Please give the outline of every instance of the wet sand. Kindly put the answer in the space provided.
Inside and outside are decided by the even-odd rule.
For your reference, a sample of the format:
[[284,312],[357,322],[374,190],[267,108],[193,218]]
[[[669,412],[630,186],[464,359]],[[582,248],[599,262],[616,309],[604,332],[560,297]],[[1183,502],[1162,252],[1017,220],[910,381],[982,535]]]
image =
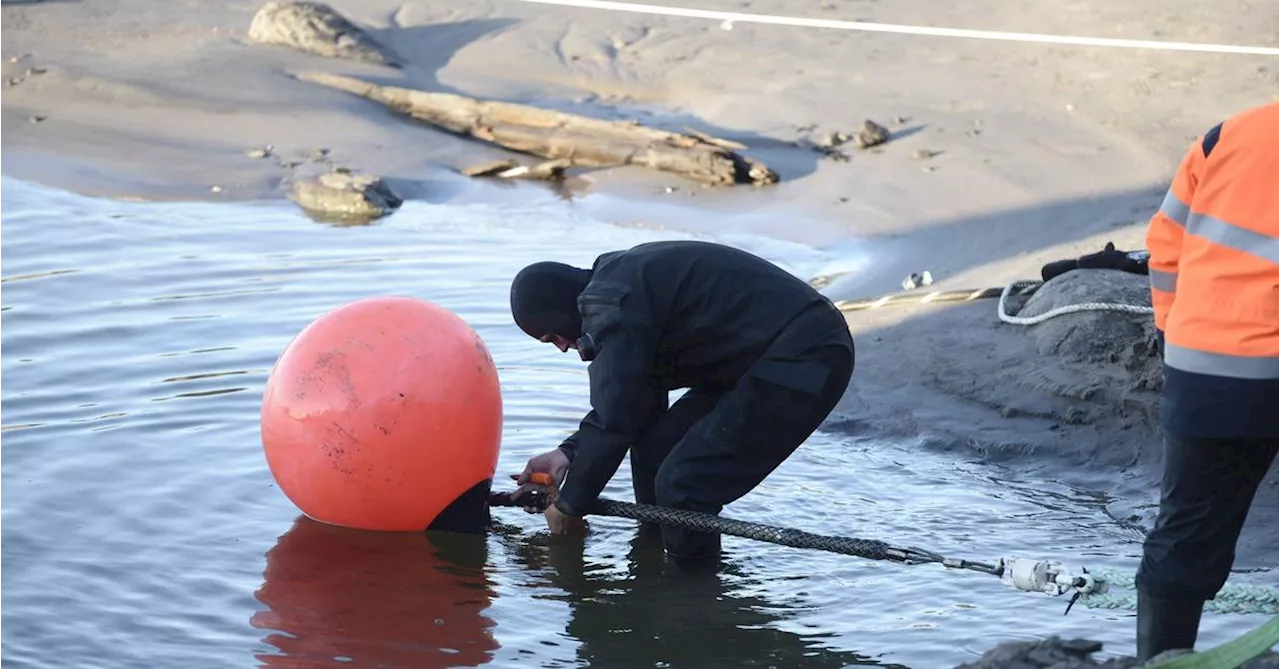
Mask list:
[[[1099,250],[1107,240],[1124,249],[1142,248],[1145,225],[1188,143],[1228,114],[1276,98],[1276,58],[976,41],[740,24],[727,31],[714,21],[564,8],[509,1],[445,2],[337,1],[333,6],[406,58],[403,71],[250,44],[245,36],[259,2],[110,2],[5,2],[3,7],[4,173],[83,193],[123,198],[230,201],[279,198],[286,171],[273,159],[252,159],[247,152],[270,144],[280,158],[311,164],[316,149],[329,150],[321,162],[382,174],[403,197],[442,202],[554,196],[538,183],[508,187],[461,177],[457,169],[509,155],[500,149],[436,132],[353,96],[295,80],[292,72],[323,70],[385,83],[539,105],[605,118],[633,118],[668,130],[690,127],[740,142],[781,175],[781,183],[763,188],[704,189],[673,176],[631,168],[590,172],[582,207],[604,220],[714,232],[745,231],[823,246],[857,245],[873,262],[824,289],[836,300],[895,292],[907,273],[928,269],[941,289],[983,287],[1036,278],[1043,263]],[[1045,419],[1053,400],[1033,397],[1000,379],[1047,368],[1088,372],[1038,355],[1025,328],[999,324],[993,299],[963,306],[908,307],[850,314],[859,352],[855,380],[841,412],[862,425],[928,437],[926,444],[1029,469],[1061,467],[1062,478],[1087,482],[1116,499],[1115,516],[1149,526],[1159,477],[1159,434],[1151,419],[1155,397],[1134,395],[1088,424],[1072,425]],[[701,8],[923,25],[1275,46],[1276,5],[1258,0],[1211,4],[1174,0],[1115,3],[1093,0],[1048,5],[1021,0],[896,3],[866,0],[812,2],[698,0]],[[1257,499],[1236,565],[1244,569],[1277,565],[1275,469]],[[884,124],[895,133],[888,143],[869,152],[848,147],[846,162],[796,144],[857,128],[866,118]]]

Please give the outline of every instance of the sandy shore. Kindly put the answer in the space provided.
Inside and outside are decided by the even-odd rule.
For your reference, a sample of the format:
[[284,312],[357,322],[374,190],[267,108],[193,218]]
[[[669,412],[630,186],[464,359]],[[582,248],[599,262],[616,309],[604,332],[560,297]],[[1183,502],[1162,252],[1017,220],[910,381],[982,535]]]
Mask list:
[[[428,130],[367,101],[290,78],[291,71],[322,70],[412,87],[547,106],[605,118],[631,118],[673,130],[688,126],[740,142],[782,176],[775,186],[713,190],[637,168],[593,172],[583,208],[606,220],[684,227],[698,231],[749,231],[822,246],[855,245],[875,262],[826,288],[837,299],[893,292],[906,274],[928,268],[943,288],[999,286],[1012,279],[1037,278],[1044,262],[1095,251],[1110,239],[1124,249],[1142,248],[1144,228],[1188,142],[1232,112],[1276,98],[1275,57],[1066,47],[740,24],[726,32],[714,21],[563,8],[502,0],[440,1],[337,0],[331,4],[409,61],[402,71],[249,44],[245,34],[259,2],[118,0],[3,3],[3,172],[84,193],[127,198],[241,200],[282,197],[283,170],[272,160],[252,160],[245,152],[270,144],[281,157],[303,159],[323,147],[332,163],[381,174],[405,197],[443,202],[547,195],[540,184],[507,189],[457,175],[456,169],[507,155],[501,150]],[[1116,495],[1115,516],[1148,524],[1158,475],[1159,435],[1147,419],[1154,398],[1139,397],[1088,425],[1065,425],[1044,417],[1051,403],[1000,385],[999,376],[1045,368],[1024,328],[998,324],[993,300],[960,307],[903,308],[850,315],[859,346],[856,378],[845,408],[865,423],[930,436],[929,444],[995,460],[1034,459],[1028,470],[1065,462],[1061,475]],[[700,8],[951,27],[1275,46],[1278,7],[1262,0],[1203,3],[1180,0],[1033,2],[1026,0],[889,3],[878,0],[698,0]],[[894,138],[876,152],[849,150],[849,161],[832,160],[794,142],[856,127],[867,118],[892,128]],[[1237,566],[1276,565],[1275,471],[1257,502]]]

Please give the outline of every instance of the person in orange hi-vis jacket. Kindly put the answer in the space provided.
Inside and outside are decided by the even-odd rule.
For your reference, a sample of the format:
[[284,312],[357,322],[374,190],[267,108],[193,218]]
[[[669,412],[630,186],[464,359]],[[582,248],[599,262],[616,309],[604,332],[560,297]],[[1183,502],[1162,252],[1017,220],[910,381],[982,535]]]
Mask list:
[[1166,650],[1194,648],[1204,604],[1223,587],[1234,561],[1236,544],[1254,496],[1277,453],[1280,370],[1278,343],[1278,183],[1279,105],[1272,103],[1238,113],[1208,131],[1188,149],[1159,211],[1151,218],[1147,235],[1152,302],[1164,363],[1161,421],[1165,434],[1165,457],[1160,507],[1155,526],[1146,539],[1138,576],[1137,657],[1144,661]]

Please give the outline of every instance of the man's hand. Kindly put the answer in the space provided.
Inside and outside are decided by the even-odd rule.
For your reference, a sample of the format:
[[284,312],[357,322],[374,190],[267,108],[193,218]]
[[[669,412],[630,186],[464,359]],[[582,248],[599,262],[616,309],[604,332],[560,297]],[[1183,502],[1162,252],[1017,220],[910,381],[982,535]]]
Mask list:
[[[555,506],[556,496],[570,464],[568,457],[558,448],[531,458],[522,473],[513,477],[519,485],[515,494],[517,495],[527,490],[535,490],[545,494],[549,503],[545,510],[532,507],[524,507],[525,511],[531,513],[542,511],[550,532],[554,535],[581,535],[586,533],[588,527],[584,518],[566,515]],[[544,474],[552,479],[552,485],[544,485],[534,482],[535,474]]]
[[[550,501],[554,501],[554,495],[558,490],[563,481],[569,465],[569,460],[563,451],[558,448],[545,453],[535,456],[528,461],[525,468],[521,474],[513,476],[519,486],[514,494],[519,495],[530,490],[534,490],[544,493]],[[539,485],[531,480],[534,474],[544,474],[550,477],[553,482],[552,486]],[[535,513],[543,510],[533,507],[523,507],[527,513]]]
[[553,503],[545,510],[544,515],[551,535],[562,535],[581,536],[586,534],[588,529],[585,519],[580,517],[570,516],[561,512]]

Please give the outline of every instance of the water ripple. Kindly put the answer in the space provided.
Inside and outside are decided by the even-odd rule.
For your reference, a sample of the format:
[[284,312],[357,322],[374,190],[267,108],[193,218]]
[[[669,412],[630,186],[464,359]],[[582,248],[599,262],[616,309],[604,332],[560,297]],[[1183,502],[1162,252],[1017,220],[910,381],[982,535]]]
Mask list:
[[[548,538],[539,518],[514,509],[494,511],[500,524],[486,540],[350,532],[308,521],[276,488],[261,453],[257,422],[262,389],[278,355],[299,330],[325,311],[354,299],[381,294],[413,295],[434,301],[464,317],[486,340],[498,365],[506,409],[498,485],[532,454],[555,445],[576,426],[588,399],[585,367],[519,334],[507,313],[507,281],[523,264],[544,258],[587,265],[599,252],[678,234],[608,226],[584,219],[568,207],[457,207],[412,203],[376,227],[344,228],[316,225],[286,205],[144,205],[76,197],[5,178],[4,191],[3,362],[3,650],[7,662],[25,666],[508,666],[951,666],[1001,637],[1058,634],[1103,638],[1111,651],[1130,649],[1131,626],[1119,613],[1076,609],[1063,619],[1060,601],[1012,593],[986,576],[865,561],[726,538],[728,564],[723,573],[700,579],[665,570],[661,549],[622,519],[596,518],[586,548]],[[765,483],[729,509],[727,515],[833,534],[878,538],[983,560],[1010,554],[1087,558],[1098,566],[1131,568],[1141,539],[1106,516],[1097,497],[1045,480],[1021,480],[894,442],[820,432]],[[815,250],[735,238],[804,275],[825,262]],[[605,494],[631,499],[626,464]],[[1205,642],[1223,633],[1208,622]]]

